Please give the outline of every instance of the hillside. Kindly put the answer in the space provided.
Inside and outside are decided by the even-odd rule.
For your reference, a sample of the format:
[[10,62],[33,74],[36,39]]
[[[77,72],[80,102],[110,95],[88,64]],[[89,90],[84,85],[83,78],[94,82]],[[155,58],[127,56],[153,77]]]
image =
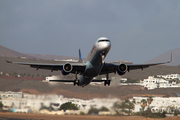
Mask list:
[[[53,61],[52,59],[69,59],[70,57],[59,56],[53,55],[46,55],[28,54],[28,55],[20,53],[2,46],[0,44],[0,72],[4,72],[9,73],[15,72],[19,74],[24,73],[28,73],[36,75],[36,74],[45,75],[61,75],[61,72],[59,71],[55,71],[51,72],[50,70],[39,70],[33,69],[28,66],[19,65],[15,64],[10,64],[6,63],[6,58],[3,56],[6,54],[8,60],[11,61],[29,62],[40,63],[65,63],[61,61]],[[162,75],[175,73],[180,74],[180,66],[170,66],[161,65],[157,66],[149,67],[148,69],[140,70],[133,70],[129,72],[128,72],[123,76],[121,76],[125,78],[138,79],[142,79],[146,78],[151,75]],[[176,49],[166,52],[155,59],[154,59],[148,62],[156,62],[169,60],[171,52],[173,53],[173,60],[171,65],[176,65],[180,61],[179,58],[180,49]],[[118,79],[121,77],[118,75],[110,74],[110,77],[114,76]],[[21,59],[17,57],[26,57],[30,59]],[[43,59],[49,59],[51,60],[41,60]]]
[[36,74],[45,75],[49,75],[53,74],[53,75],[55,74],[56,75],[61,73],[55,71],[53,72],[49,71],[51,70],[43,70],[41,69],[37,70],[32,68],[30,68],[30,66],[21,65],[15,64],[11,64],[6,62],[6,59],[10,61],[28,62],[35,63],[59,63],[61,62],[57,62],[49,60],[44,60],[28,59],[12,58],[6,57],[8,58],[2,57],[0,57],[0,72],[11,73],[15,72],[19,74],[24,73],[28,74],[28,73],[36,75]]
[[[132,86],[121,86],[113,85],[113,80],[110,87],[106,86],[105,88],[103,85],[99,86],[98,85],[94,86],[88,85],[90,86],[83,87],[85,88],[60,83],[56,85],[49,85],[48,83],[44,83],[39,81],[33,80],[4,79],[1,76],[0,81],[0,90],[22,91],[30,93],[45,94],[61,94],[67,97],[75,97],[79,98],[88,99],[96,97],[118,97],[123,99],[128,98],[130,98],[135,95],[137,96],[148,95],[163,96],[161,95],[168,96],[175,96],[176,92],[177,94],[180,89],[179,88],[175,89],[157,89],[148,91],[143,89],[142,87]],[[13,61],[37,63],[63,63],[60,61],[47,60],[37,59],[32,59],[35,57],[31,57],[28,59],[22,59],[17,57],[26,57],[25,55],[9,49],[2,46],[0,46],[1,50],[0,65],[0,72],[11,73],[15,72],[19,74],[24,73],[28,73],[36,75],[38,74],[41,75],[61,75],[61,71],[55,71],[51,72],[50,70],[38,70],[31,68],[28,66],[14,64],[10,64],[6,62],[6,58],[2,57],[5,51],[7,55],[7,58],[9,61]],[[110,74],[110,77],[115,77],[114,83],[118,83],[117,82],[120,78],[121,77],[125,78],[138,79],[142,79],[146,78],[151,75],[158,75],[156,74],[162,75],[174,73],[176,73],[180,74],[180,66],[170,66],[161,65],[157,66],[150,67],[147,69],[142,70],[144,71],[138,70],[133,70],[129,72],[127,72],[124,76],[120,76],[116,74]],[[70,74],[71,77],[74,77],[74,75]],[[28,55],[27,58],[29,57]]]
[[[54,55],[38,54],[32,54],[26,53],[28,54],[22,53],[20,53],[5,47],[1,45],[0,46],[0,57],[12,57],[10,58],[17,57],[15,58],[20,57],[26,57],[28,59],[38,59],[51,60],[56,59],[60,60],[71,59],[78,60],[78,55],[77,53],[77,57],[63,56],[58,55]],[[171,52],[172,54],[172,62],[167,66],[176,66],[180,65],[180,48],[175,48],[177,49],[173,49],[166,52],[146,62],[147,63],[165,62],[169,60],[170,60]],[[83,60],[86,60],[84,57]]]
[[[77,57],[61,56],[59,55],[54,55],[40,54],[33,54],[27,53],[27,55],[37,58],[47,60],[64,60],[71,59],[76,60],[80,59],[78,58],[78,54],[77,53]],[[85,60],[87,59],[83,58],[81,59]]]
[[177,49],[173,49],[166,52],[158,56],[157,57],[150,60],[145,63],[154,63],[162,61],[166,61],[170,59],[171,52],[172,54],[172,62],[169,64],[167,65],[172,66],[176,66],[180,65],[180,48],[175,48]]
[[142,79],[140,80],[147,78],[148,78],[148,76],[156,75],[160,75],[175,74],[180,74],[180,66],[172,66],[158,65],[159,66],[154,66],[147,68],[142,71],[143,70],[133,70],[129,72],[128,72],[123,76],[122,77],[134,79]]
[[[21,58],[19,57],[30,59],[40,59],[49,60],[56,59],[61,60],[72,59],[76,60],[80,59],[78,58],[78,54],[77,52],[77,57],[59,56],[61,55],[53,55],[39,54],[34,54],[24,53],[20,53],[16,51],[12,50],[1,45],[0,46],[0,57],[6,57],[4,56],[8,57],[15,58],[13,57],[18,58],[18,57]],[[83,60],[85,60],[84,57]]]
[[25,54],[20,53],[5,47],[1,45],[0,46],[0,57],[6,57],[4,56],[9,57],[17,57],[15,58],[20,57],[26,57],[28,59],[34,59],[36,58]]

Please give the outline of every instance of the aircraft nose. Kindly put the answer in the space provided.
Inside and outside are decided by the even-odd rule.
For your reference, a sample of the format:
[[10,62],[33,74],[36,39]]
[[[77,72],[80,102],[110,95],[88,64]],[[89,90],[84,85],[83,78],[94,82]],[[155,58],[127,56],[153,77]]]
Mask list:
[[109,42],[105,42],[104,44],[103,42],[102,49],[110,49],[111,45],[111,43]]

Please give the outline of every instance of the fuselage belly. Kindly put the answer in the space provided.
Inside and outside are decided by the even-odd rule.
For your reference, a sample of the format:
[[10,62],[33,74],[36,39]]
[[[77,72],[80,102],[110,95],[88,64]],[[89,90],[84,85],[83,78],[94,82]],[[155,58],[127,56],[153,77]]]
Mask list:
[[109,39],[102,37],[104,38],[99,38],[98,40],[93,47],[87,58],[86,67],[86,68],[83,74],[80,76],[79,81],[79,86],[84,86],[88,85],[92,80],[94,76],[95,77],[100,73],[103,66],[103,62],[111,47],[111,43]]

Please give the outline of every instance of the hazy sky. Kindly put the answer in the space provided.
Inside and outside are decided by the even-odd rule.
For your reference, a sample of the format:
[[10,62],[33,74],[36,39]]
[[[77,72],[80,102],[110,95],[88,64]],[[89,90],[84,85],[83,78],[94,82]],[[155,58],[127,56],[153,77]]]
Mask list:
[[180,48],[180,0],[0,0],[0,44],[4,46],[19,52],[24,53],[49,54],[53,55],[74,56],[72,57],[78,56],[78,49],[80,48],[82,53],[82,57],[86,58],[96,40],[100,37],[104,36],[110,39],[112,44],[111,49],[105,61],[116,61],[120,59],[130,61],[134,63],[143,63],[171,49]]

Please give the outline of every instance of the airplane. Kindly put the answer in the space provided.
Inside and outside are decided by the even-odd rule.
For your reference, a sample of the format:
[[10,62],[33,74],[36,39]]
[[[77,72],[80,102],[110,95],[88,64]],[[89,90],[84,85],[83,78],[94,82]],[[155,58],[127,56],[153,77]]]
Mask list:
[[[80,48],[79,51],[79,62],[73,63],[68,62],[63,64],[35,63],[15,62],[7,61],[7,63],[11,63],[23,65],[28,65],[33,68],[40,69],[44,69],[51,70],[51,72],[60,70],[63,75],[67,75],[70,73],[76,74],[75,75],[75,79],[69,80],[50,80],[48,81],[55,82],[73,82],[75,87],[75,85],[84,87],[92,82],[104,82],[104,86],[108,85],[109,86],[111,81],[109,78],[109,73],[116,73],[121,76],[122,75],[124,75],[127,71],[129,72],[132,70],[148,68],[149,66],[153,66],[157,65],[170,63],[172,60],[172,52],[171,55],[171,60],[166,62],[157,63],[145,64],[128,64],[121,62],[122,63],[112,62],[105,62],[104,60],[110,50],[111,46],[111,42],[108,38],[104,37],[100,37],[95,43],[87,58],[86,63],[82,62],[81,53]],[[94,79],[93,78],[99,75],[103,75],[104,73],[106,76],[106,80]],[[76,76],[79,75],[79,78]]]

